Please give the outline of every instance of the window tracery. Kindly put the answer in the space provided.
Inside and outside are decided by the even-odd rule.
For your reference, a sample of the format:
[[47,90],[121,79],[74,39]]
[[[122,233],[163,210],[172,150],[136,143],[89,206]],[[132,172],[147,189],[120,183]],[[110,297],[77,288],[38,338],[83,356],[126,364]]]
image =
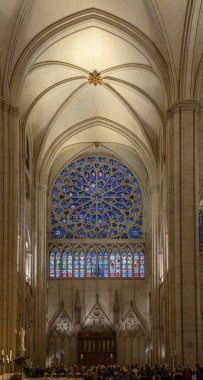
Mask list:
[[143,221],[143,205],[141,188],[137,180],[131,170],[124,164],[112,158],[97,156],[99,157],[89,157],[80,159],[68,165],[61,171],[54,184],[51,196],[51,212],[50,239],[79,239],[88,238],[93,239],[102,238],[125,239],[143,239],[142,227]]
[[62,243],[59,247],[55,246],[50,248],[50,265],[49,270],[50,278],[68,278],[66,279],[97,278],[102,279],[109,278],[113,279],[120,278],[126,279],[135,278],[139,279],[144,277],[144,263],[145,265],[144,246],[138,242],[133,248],[131,245],[119,244],[115,249],[115,246],[111,244],[102,245],[102,247],[98,245],[85,244],[79,245],[65,243],[64,246]]
[[142,192],[138,181],[130,169],[124,164],[113,158],[98,156],[93,156],[79,159],[67,165],[60,173],[54,183],[51,194],[49,241],[50,245],[49,256],[49,278],[144,278],[144,237],[142,229],[143,221],[143,205]]

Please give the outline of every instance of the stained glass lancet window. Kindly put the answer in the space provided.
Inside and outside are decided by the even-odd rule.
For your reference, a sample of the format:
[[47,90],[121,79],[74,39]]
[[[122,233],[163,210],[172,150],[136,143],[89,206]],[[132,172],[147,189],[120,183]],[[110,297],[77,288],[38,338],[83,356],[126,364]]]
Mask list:
[[[143,234],[143,205],[142,192],[138,180],[128,167],[114,158],[95,156],[78,159],[65,167],[60,173],[53,186],[51,195],[49,241],[53,247],[49,252],[50,278],[134,278],[144,278],[144,248],[140,249],[140,242],[144,243]],[[126,240],[130,244],[127,249],[117,243]],[[81,249],[80,243],[83,239],[85,250]],[[59,252],[58,245],[64,245],[64,249]],[[87,247],[85,241],[95,242]],[[75,243],[70,246],[64,244],[71,241]],[[104,245],[107,240],[114,244]],[[98,239],[103,245],[98,246]],[[78,243],[80,248],[75,248]]]
[[74,246],[70,246],[66,243],[59,249],[56,247],[50,249],[50,278],[114,278],[124,278],[128,279],[133,278],[144,278],[144,269],[145,261],[144,248],[143,244],[137,243],[134,247],[121,243],[115,249],[115,245],[109,244],[102,246],[102,250],[98,244],[93,248],[92,246],[85,243],[74,248]]

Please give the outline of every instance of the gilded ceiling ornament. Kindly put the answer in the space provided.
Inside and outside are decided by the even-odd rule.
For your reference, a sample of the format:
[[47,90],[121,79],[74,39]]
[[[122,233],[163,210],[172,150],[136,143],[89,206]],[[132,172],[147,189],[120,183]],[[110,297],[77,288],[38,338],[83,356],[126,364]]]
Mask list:
[[89,84],[94,84],[94,86],[98,86],[96,85],[99,84],[101,85],[102,83],[102,79],[100,73],[96,70],[95,70],[91,73],[90,74],[88,80]]
[[97,141],[92,144],[97,148],[102,145],[100,142]]

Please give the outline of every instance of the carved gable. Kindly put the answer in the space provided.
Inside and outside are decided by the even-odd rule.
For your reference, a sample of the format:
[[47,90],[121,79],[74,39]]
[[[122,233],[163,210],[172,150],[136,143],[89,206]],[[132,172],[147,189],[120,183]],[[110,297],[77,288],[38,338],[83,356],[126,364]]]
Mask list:
[[53,323],[51,327],[51,331],[52,331],[51,335],[53,335],[54,331],[58,333],[61,337],[69,337],[75,335],[75,330],[74,325],[67,312],[63,308]]
[[98,296],[95,304],[85,319],[82,325],[82,329],[87,330],[95,331],[106,330],[113,330],[113,326],[110,320],[102,308],[98,301]]
[[120,327],[120,335],[124,336],[125,337],[130,336],[128,337],[133,337],[136,335],[142,335],[144,331],[144,328],[142,324],[139,320],[133,308],[132,302],[129,310],[125,318]]

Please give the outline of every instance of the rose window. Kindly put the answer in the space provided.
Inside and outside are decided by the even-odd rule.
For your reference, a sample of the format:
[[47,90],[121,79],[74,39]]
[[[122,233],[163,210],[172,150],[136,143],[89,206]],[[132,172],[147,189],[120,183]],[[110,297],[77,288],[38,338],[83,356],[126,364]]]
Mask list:
[[61,171],[56,180],[53,187],[51,197],[51,214],[50,239],[99,239],[103,238],[120,239],[142,239],[143,210],[142,193],[139,183],[132,171],[124,164],[115,159],[106,157],[95,156],[93,157],[81,158],[69,164]]

